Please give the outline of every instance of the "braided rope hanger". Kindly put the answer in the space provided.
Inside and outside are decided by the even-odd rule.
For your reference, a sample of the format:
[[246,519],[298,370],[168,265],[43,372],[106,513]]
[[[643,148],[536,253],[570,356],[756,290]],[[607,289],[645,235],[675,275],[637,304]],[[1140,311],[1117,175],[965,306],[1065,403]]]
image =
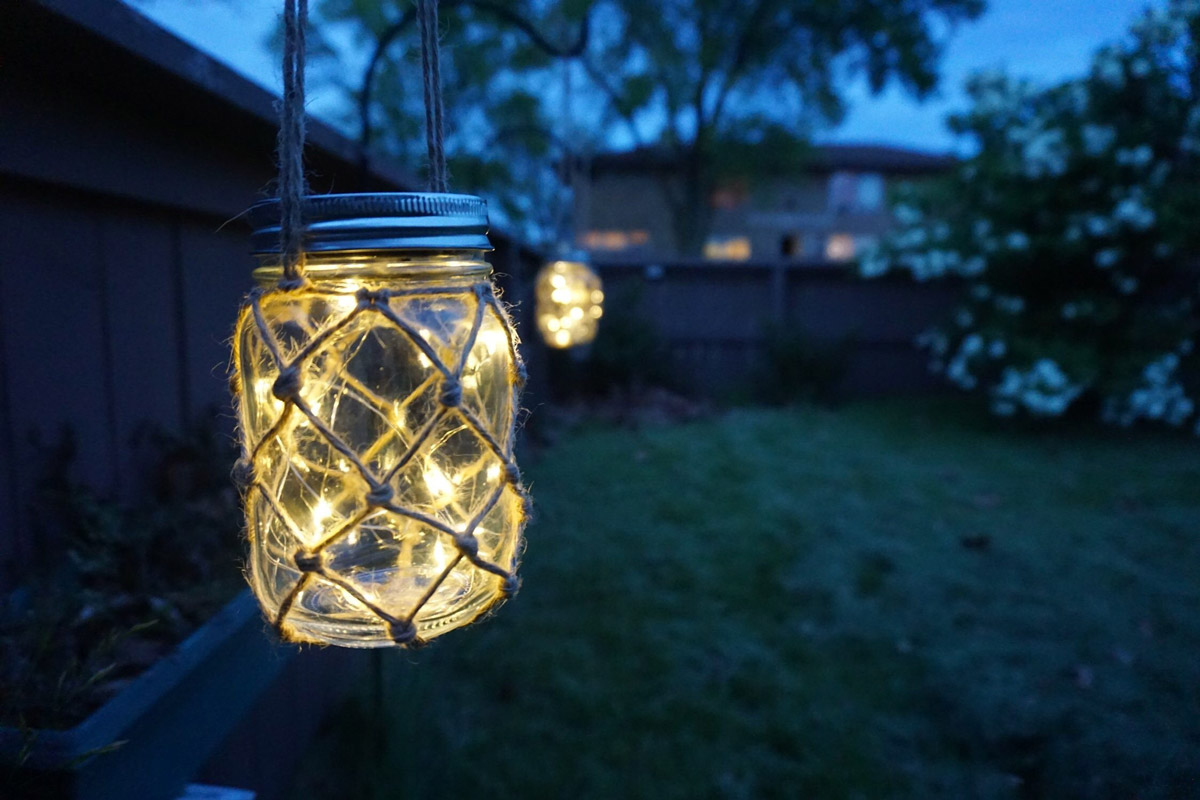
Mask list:
[[441,87],[440,64],[440,54],[438,42],[438,0],[417,0],[421,47],[424,99],[426,115],[426,139],[429,162],[429,190],[433,192],[448,192],[448,182],[444,141],[444,105]]
[[[279,195],[281,216],[280,237],[283,271],[279,286],[283,289],[296,289],[305,286],[302,205],[308,190],[303,162],[303,152],[306,138],[305,83],[308,0],[285,0],[283,61],[282,66],[283,88],[277,144],[279,167]],[[428,189],[432,192],[444,193],[449,191],[444,139],[444,103],[441,86],[440,53],[438,42],[438,0],[416,0],[418,24],[420,31],[427,148],[429,163]]]
[[279,194],[281,218],[280,239],[283,273],[279,283],[280,289],[299,289],[307,284],[304,274],[302,202],[307,190],[303,161],[303,151],[306,137],[305,88],[306,33],[308,8],[308,0],[285,0],[283,64],[283,88],[278,139],[279,177]]

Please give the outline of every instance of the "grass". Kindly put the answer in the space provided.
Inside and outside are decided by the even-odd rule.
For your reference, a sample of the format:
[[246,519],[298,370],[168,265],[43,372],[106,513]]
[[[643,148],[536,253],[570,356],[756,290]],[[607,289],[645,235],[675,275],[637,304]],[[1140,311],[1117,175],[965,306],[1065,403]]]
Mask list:
[[1194,441],[1150,435],[1003,429],[958,418],[944,405],[868,404],[838,410],[739,410],[699,423],[639,430],[585,427],[566,436],[527,470],[541,515],[529,531],[522,594],[490,620],[414,654],[386,654],[386,708],[375,716],[366,692],[337,717],[313,748],[289,797],[709,798],[1200,798],[1200,450]]

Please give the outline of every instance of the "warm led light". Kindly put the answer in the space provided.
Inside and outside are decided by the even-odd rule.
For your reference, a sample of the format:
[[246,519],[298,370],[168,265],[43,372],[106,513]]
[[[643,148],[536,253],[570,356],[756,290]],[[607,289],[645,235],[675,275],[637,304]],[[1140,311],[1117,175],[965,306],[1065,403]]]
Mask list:
[[347,286],[344,294],[335,295],[329,298],[329,304],[335,313],[343,315],[352,312],[357,304],[355,294],[360,287],[358,283],[352,283]]
[[268,404],[277,412],[282,411],[283,407],[283,403],[273,397],[272,390],[272,380],[264,378],[259,378],[254,381],[254,389],[258,402]]
[[476,341],[477,341],[476,349],[482,348],[488,357],[500,350],[505,350],[509,349],[510,345],[508,334],[505,330],[499,327],[488,327],[479,331]]
[[585,344],[594,340],[597,329],[597,321],[602,315],[602,304],[604,297],[599,277],[582,262],[561,260],[549,263],[540,273],[536,282],[537,319],[539,330],[547,344],[556,348],[567,348]]
[[430,491],[437,500],[444,502],[449,498],[453,498],[455,491],[454,485],[438,467],[434,465],[430,465],[426,470],[424,474],[424,480]]
[[445,545],[443,539],[440,537],[435,540],[433,547],[432,561],[436,570],[444,570],[449,562],[450,555],[448,549]]

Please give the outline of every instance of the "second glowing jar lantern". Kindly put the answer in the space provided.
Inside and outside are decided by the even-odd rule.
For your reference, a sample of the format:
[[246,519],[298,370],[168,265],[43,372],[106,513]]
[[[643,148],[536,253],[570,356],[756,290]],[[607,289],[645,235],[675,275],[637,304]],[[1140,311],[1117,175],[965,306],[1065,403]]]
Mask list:
[[249,580],[264,610],[288,639],[364,647],[416,643],[470,622],[516,588],[515,570],[527,501],[513,457],[513,436],[521,378],[515,334],[489,278],[486,206],[477,197],[442,194],[385,194],[306,197],[306,285],[295,289],[273,288],[282,273],[278,251],[279,206],[271,200],[252,208],[256,250],[263,264],[254,274],[263,288],[252,293],[239,318],[234,340],[235,378],[240,417],[250,554]]
[[549,263],[539,273],[535,282],[536,304],[535,314],[539,331],[548,346],[558,349],[565,349],[588,344],[595,339],[599,321],[603,314],[604,296],[600,279],[582,260],[557,260]]

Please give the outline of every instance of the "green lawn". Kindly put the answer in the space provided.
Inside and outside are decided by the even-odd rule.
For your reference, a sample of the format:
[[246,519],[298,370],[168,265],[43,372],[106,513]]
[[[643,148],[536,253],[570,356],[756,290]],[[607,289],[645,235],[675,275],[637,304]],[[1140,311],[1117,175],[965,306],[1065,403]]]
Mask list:
[[526,467],[540,515],[529,529],[522,593],[488,621],[413,654],[387,652],[387,752],[381,757],[368,734],[374,721],[363,698],[346,709],[313,748],[291,797],[568,798],[1195,798],[1200,788],[1200,445],[1183,437],[1096,432],[1046,433],[970,422],[939,405],[868,404],[839,410],[735,411],[699,423],[632,430],[587,426],[568,434]]

